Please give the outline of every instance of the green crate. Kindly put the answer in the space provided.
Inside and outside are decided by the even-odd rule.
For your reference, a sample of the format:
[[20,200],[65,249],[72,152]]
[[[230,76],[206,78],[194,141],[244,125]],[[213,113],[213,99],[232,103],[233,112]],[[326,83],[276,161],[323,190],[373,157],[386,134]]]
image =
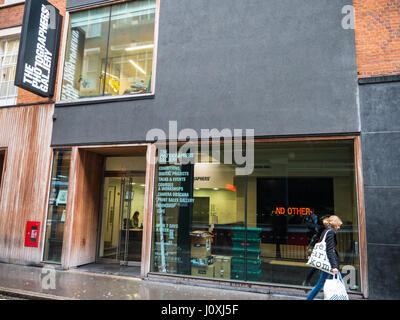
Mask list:
[[[249,281],[258,281],[261,273],[261,269],[258,269],[260,270],[254,272],[248,271],[247,270],[246,276],[246,280]],[[244,280],[244,271],[242,270],[232,270],[231,275],[231,279],[236,280]]]
[[[234,238],[232,240],[233,244],[233,248],[237,248],[238,249],[246,247],[251,250],[256,250],[260,248],[261,240],[262,239],[247,239],[247,241],[245,244],[244,239]],[[246,244],[248,245],[245,245]]]
[[[248,259],[260,259],[261,249],[247,249],[247,255],[246,255]],[[240,248],[233,248],[232,250],[232,254],[234,258],[244,258],[245,256],[245,251],[244,247]]]
[[[246,267],[248,272],[257,272],[261,267],[262,260],[260,259],[247,259]],[[240,258],[234,258],[233,257],[231,266],[233,270],[244,270],[244,259]]]
[[[248,241],[252,240],[256,240],[260,239],[261,228],[247,228],[247,239]],[[233,234],[235,239],[242,239],[244,242],[246,228],[242,227],[234,227],[233,229],[232,227]]]

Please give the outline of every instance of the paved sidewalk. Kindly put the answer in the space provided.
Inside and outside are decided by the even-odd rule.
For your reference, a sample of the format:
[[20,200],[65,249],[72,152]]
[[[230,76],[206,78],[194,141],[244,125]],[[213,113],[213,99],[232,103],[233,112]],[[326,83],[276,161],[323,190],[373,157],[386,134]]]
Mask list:
[[63,300],[67,299],[80,300],[280,300],[305,299],[300,297],[293,297],[281,295],[258,293],[193,285],[168,283],[154,280],[143,280],[139,278],[78,271],[77,269],[67,270],[56,270],[52,273],[45,268],[0,263],[0,293],[6,294],[12,294],[32,299],[50,299]]

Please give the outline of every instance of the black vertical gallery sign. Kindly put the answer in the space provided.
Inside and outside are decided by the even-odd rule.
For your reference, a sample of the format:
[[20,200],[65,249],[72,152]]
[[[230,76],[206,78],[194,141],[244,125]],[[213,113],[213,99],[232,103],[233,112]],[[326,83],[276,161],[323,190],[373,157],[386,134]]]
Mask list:
[[15,85],[43,97],[50,97],[54,95],[54,91],[61,31],[62,17],[59,13],[58,9],[45,0],[26,0],[25,5],[23,21],[18,58],[16,72]]

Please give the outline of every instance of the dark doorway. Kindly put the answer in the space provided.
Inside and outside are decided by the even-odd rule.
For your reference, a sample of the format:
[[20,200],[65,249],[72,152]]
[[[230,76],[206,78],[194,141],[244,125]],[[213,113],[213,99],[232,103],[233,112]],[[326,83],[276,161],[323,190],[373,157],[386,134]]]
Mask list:
[[0,150],[0,187],[1,185],[3,171],[3,167],[4,163],[5,153],[4,151]]

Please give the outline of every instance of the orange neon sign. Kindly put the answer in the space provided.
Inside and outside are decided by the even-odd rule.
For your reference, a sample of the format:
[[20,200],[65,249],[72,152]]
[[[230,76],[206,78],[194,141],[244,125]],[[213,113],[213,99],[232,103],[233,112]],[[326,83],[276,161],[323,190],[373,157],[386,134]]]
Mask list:
[[234,191],[235,192],[236,191],[236,187],[235,186],[230,184],[226,184],[225,187],[227,190]]
[[295,207],[287,207],[289,208],[281,207],[276,207],[275,211],[272,211],[273,214],[278,215],[285,215],[283,214],[292,215],[303,215],[303,216],[307,215],[311,215],[313,212],[310,208],[302,207],[303,208]]

